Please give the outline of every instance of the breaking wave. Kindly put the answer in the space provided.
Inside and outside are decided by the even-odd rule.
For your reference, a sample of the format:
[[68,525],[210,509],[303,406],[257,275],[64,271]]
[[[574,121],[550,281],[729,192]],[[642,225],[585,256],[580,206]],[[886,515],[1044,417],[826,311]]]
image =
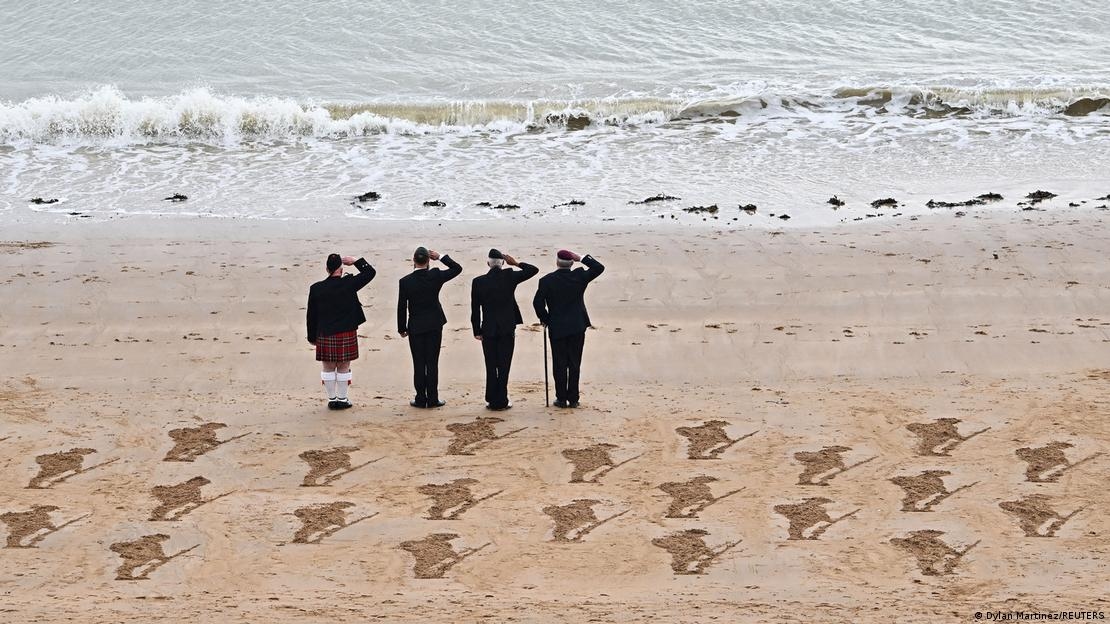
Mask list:
[[705,97],[622,97],[578,100],[319,103],[276,97],[242,97],[218,94],[206,88],[189,89],[175,96],[132,99],[107,85],[71,98],[52,96],[0,103],[0,144],[132,144],[188,142],[228,143],[309,138],[343,138],[381,134],[414,135],[461,133],[532,133],[588,130],[607,127],[631,128],[647,125],[709,121],[741,123],[748,119],[809,118],[818,113],[848,120],[871,120],[879,124],[883,118],[937,119],[1032,118],[1068,119],[1110,116],[1110,88],[1010,89],[843,87],[816,94],[777,94],[761,92]]

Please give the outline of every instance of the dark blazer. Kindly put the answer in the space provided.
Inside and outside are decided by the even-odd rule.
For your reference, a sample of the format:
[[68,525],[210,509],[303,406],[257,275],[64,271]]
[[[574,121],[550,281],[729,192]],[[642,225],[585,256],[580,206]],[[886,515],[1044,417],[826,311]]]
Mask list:
[[588,269],[559,269],[541,278],[533,302],[534,309],[541,322],[548,326],[549,334],[552,340],[584,332],[591,324],[584,302],[584,293],[588,284],[602,273],[605,267],[591,256],[587,255],[581,259]]
[[439,258],[449,268],[445,270],[438,268],[418,269],[399,280],[399,291],[397,311],[398,333],[418,334],[436,330],[446,324],[446,317],[439,299],[440,290],[443,284],[459,275],[463,269],[446,254]]
[[493,336],[509,334],[515,331],[515,326],[524,322],[515,298],[516,286],[538,274],[538,267],[521,262],[517,271],[506,268],[492,268],[485,274],[474,278],[472,285],[471,308],[471,322],[474,336]]
[[359,272],[356,276],[348,274],[341,277],[330,277],[311,285],[307,305],[307,337],[309,342],[315,343],[317,336],[327,336],[357,329],[366,320],[357,292],[374,278],[376,271],[364,258],[360,258],[353,263]]

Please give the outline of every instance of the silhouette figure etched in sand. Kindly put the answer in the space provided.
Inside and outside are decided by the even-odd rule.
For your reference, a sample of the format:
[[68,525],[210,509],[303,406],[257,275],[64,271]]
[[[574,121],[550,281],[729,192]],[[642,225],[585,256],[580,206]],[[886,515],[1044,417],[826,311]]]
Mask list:
[[432,499],[433,505],[429,508],[426,519],[433,520],[451,520],[456,519],[464,513],[481,502],[500,494],[500,490],[476,499],[470,490],[470,486],[479,484],[477,480],[469,478],[461,478],[442,484],[428,484],[417,487],[418,492]]
[[906,537],[890,539],[891,544],[915,557],[919,569],[923,575],[936,576],[952,574],[960,561],[971,549],[978,545],[979,540],[961,550],[957,550],[949,546],[938,537],[946,532],[938,530],[917,530],[910,532]]
[[112,459],[83,469],[85,456],[97,453],[96,449],[88,448],[74,448],[67,451],[36,456],[35,460],[39,467],[39,472],[29,480],[27,488],[32,489],[47,489],[72,477],[112,463],[119,459]]
[[60,509],[56,506],[48,505],[34,505],[29,511],[7,512],[0,514],[0,519],[8,528],[8,534],[6,540],[6,548],[36,548],[37,544],[50,535],[92,514],[87,514],[55,526],[49,514]]
[[1016,449],[1015,454],[1018,458],[1027,463],[1026,480],[1030,482],[1055,482],[1065,473],[1077,467],[1102,455],[1104,453],[1097,452],[1074,463],[1068,460],[1064,450],[1075,446],[1069,442],[1055,441],[1042,446],[1034,448],[1028,447]]
[[667,536],[652,539],[651,543],[655,546],[663,549],[670,553],[672,559],[671,568],[675,575],[696,575],[705,574],[710,566],[714,564],[723,554],[740,544],[740,541],[726,543],[715,549],[710,548],[705,542],[704,538],[710,533],[703,529],[689,529],[673,533]]
[[949,492],[941,477],[952,475],[950,471],[942,470],[926,470],[914,476],[901,475],[893,477],[888,480],[903,489],[904,493],[901,510],[907,512],[931,512],[933,508],[956,493],[974,486],[977,482],[961,486]]
[[[123,559],[117,570],[116,580],[146,580],[152,572],[174,559],[200,546],[195,545],[171,555],[166,555],[161,544],[171,538],[163,533],[144,536],[132,541],[114,543],[110,546],[110,550],[116,553]],[[141,569],[140,573],[136,574]]]
[[309,465],[309,471],[302,480],[301,487],[321,487],[330,485],[331,483],[352,472],[376,462],[383,458],[371,460],[352,467],[350,453],[360,450],[359,447],[346,446],[329,449],[304,451],[298,456]]
[[673,498],[664,517],[671,518],[695,518],[701,511],[727,497],[740,492],[743,488],[730,491],[718,496],[714,496],[709,485],[711,483],[718,482],[717,478],[710,476],[700,475],[683,482],[666,482],[657,487]]
[[1066,515],[1062,515],[1055,511],[1049,504],[1050,497],[1042,494],[1030,494],[1018,500],[1000,502],[999,507],[1008,514],[1018,519],[1019,525],[1027,537],[1054,537],[1056,532],[1066,523],[1086,507],[1080,507]]
[[[610,454],[611,451],[620,448],[616,445],[607,443],[599,443],[580,449],[565,449],[560,454],[573,465],[570,483],[597,483],[604,476],[613,470],[639,457],[638,455],[620,462],[614,462]],[[585,477],[593,472],[593,477],[587,478]]]
[[[827,486],[829,481],[844,472],[876,459],[872,457],[850,465],[845,464],[842,456],[844,452],[852,451],[851,447],[833,445],[824,447],[817,451],[804,451],[794,453],[794,459],[803,464],[804,468],[799,476],[798,485],[812,485]],[[814,480],[819,475],[820,479]]]
[[948,456],[951,451],[968,440],[989,430],[989,427],[974,432],[966,436],[960,435],[957,426],[961,419],[949,418],[937,418],[931,423],[909,423],[905,428],[919,437],[915,449],[918,455],[927,456]]
[[175,521],[190,513],[201,506],[232,494],[228,492],[208,499],[204,499],[201,492],[203,486],[210,484],[208,478],[197,476],[179,484],[167,486],[155,486],[151,491],[151,495],[160,503],[151,513],[150,521]]
[[218,439],[217,432],[228,425],[222,423],[210,422],[195,427],[174,429],[168,432],[169,437],[174,441],[174,445],[162,461],[192,462],[197,458],[227,443],[244,437],[251,434],[246,433],[232,437],[222,441]]
[[420,540],[411,540],[400,543],[399,547],[413,555],[415,559],[414,570],[414,576],[419,579],[436,579],[443,578],[447,571],[465,559],[488,547],[489,542],[476,548],[465,548],[457,552],[450,542],[460,537],[453,533],[433,533]]
[[725,430],[729,425],[728,421],[718,420],[709,420],[698,426],[683,426],[675,429],[676,433],[688,439],[687,459],[702,460],[719,459],[721,454],[735,444],[755,434],[755,431],[735,439],[730,438]]
[[495,427],[498,423],[504,422],[503,418],[488,416],[481,416],[472,421],[457,423],[450,423],[446,427],[454,436],[447,449],[447,455],[474,455],[476,450],[492,442],[508,437],[528,428],[526,427],[518,428],[501,435],[497,435]]
[[557,542],[579,542],[591,532],[607,522],[626,514],[629,510],[620,512],[599,520],[593,507],[603,502],[595,499],[575,499],[570,503],[563,505],[552,505],[546,506],[541,510],[555,522],[552,541]]
[[[823,533],[839,522],[855,515],[860,509],[852,511],[835,518],[830,517],[824,506],[834,501],[823,497],[809,497],[798,503],[790,504],[780,504],[773,507],[775,512],[787,518],[789,522],[788,533],[788,540],[818,540]],[[805,530],[813,528],[809,535],[805,535]]]
[[319,544],[324,539],[342,530],[365,520],[375,517],[377,513],[366,515],[348,522],[346,510],[356,506],[353,502],[341,501],[317,504],[299,508],[292,513],[301,521],[302,525],[295,533],[291,543],[304,544]]

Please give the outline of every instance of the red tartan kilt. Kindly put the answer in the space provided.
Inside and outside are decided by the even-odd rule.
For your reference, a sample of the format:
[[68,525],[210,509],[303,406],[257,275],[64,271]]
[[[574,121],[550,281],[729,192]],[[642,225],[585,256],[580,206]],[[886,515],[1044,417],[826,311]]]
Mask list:
[[316,361],[335,362],[356,360],[359,356],[358,348],[357,331],[350,331],[316,338]]

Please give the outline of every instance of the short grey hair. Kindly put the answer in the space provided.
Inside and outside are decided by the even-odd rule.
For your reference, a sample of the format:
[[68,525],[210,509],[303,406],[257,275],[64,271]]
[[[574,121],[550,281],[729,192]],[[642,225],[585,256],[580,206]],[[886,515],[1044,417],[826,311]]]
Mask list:
[[504,263],[505,263],[504,259],[496,258],[489,258],[487,261],[488,266],[492,268],[497,267],[503,267]]

